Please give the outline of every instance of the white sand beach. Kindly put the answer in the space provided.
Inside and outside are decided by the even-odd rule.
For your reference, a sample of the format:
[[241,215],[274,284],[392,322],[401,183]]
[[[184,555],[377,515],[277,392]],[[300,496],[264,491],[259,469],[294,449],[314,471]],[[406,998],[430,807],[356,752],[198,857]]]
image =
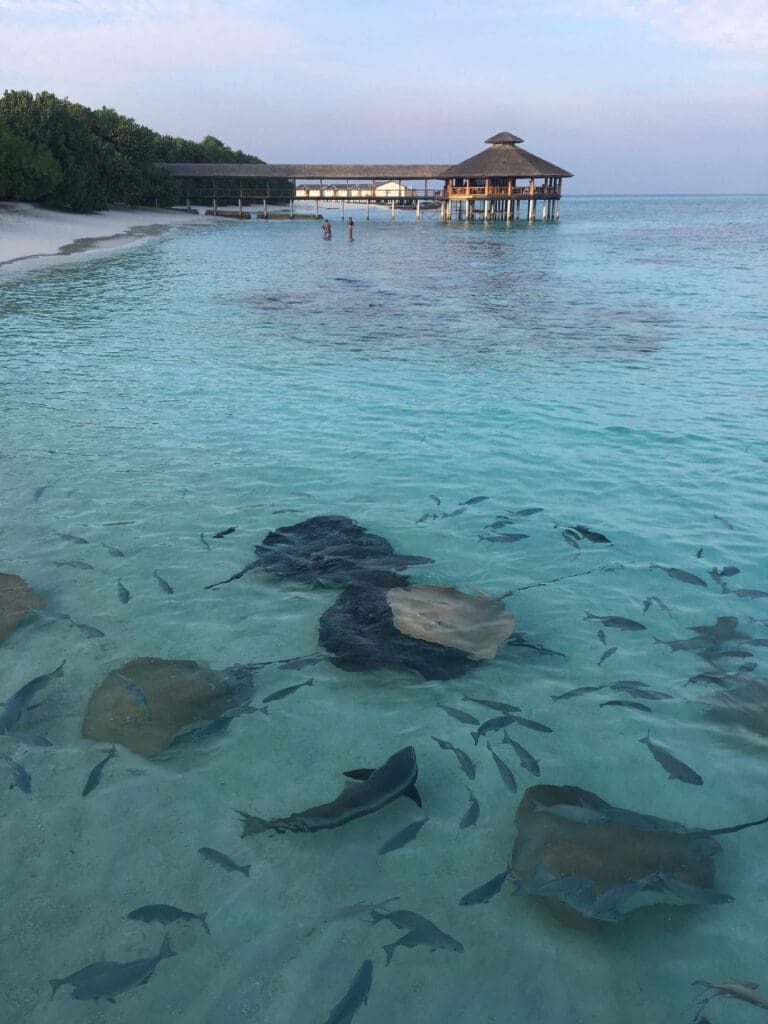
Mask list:
[[210,225],[214,219],[186,214],[183,210],[117,207],[101,212],[89,214],[77,214],[46,209],[29,203],[3,202],[0,206],[0,274],[25,266],[36,265],[42,260],[62,259],[88,250],[109,248],[134,243],[142,238],[156,233],[155,229],[181,225]]

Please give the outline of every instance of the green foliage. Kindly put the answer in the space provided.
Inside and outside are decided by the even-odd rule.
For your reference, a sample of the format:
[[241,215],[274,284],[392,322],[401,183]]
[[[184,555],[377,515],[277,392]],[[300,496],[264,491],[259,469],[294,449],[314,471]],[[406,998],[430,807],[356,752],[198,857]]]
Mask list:
[[79,212],[90,212],[105,208],[110,203],[171,206],[183,201],[183,191],[178,181],[155,165],[159,162],[207,162],[262,163],[258,158],[230,149],[212,135],[199,142],[163,136],[106,107],[96,110],[58,98],[49,92],[8,91],[0,99],[0,199],[43,202],[47,205]]

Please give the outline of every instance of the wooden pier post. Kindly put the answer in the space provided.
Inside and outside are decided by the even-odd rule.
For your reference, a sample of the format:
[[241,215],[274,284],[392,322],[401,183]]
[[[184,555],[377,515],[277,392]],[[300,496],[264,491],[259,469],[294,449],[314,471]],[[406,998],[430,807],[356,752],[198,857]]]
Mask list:
[[391,218],[394,222],[395,218],[395,201],[393,198],[391,201]]
[[417,198],[416,203],[416,220],[420,222],[421,216],[421,205],[420,207],[421,200]]
[[370,220],[370,198],[366,198],[366,220]]
[[264,198],[263,203],[263,207],[264,219],[267,220],[268,218],[267,206],[267,202],[266,198]]

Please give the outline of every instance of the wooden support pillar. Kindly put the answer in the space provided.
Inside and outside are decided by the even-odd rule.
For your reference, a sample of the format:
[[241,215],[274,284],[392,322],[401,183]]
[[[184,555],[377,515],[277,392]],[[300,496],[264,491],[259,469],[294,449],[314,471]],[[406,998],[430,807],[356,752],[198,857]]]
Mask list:
[[289,201],[289,215],[290,219],[294,219],[294,200],[291,198]]
[[316,215],[319,219],[319,199],[316,199]]
[[263,200],[263,206],[264,220],[268,219],[267,204],[267,200],[265,197]]
[[535,220],[536,208],[536,204],[535,199],[529,196],[528,203],[528,221],[532,221]]
[[242,217],[243,210],[242,193],[241,191],[238,197],[238,211],[240,216]]
[[214,216],[218,215],[217,214],[217,198],[215,194],[214,193],[213,200],[213,206]]
[[191,204],[189,195],[187,193],[186,200],[186,209],[188,213],[191,212]]
[[366,220],[370,220],[370,198],[366,198]]
[[416,220],[420,222],[421,216],[421,200],[417,198],[416,203]]
[[391,218],[394,222],[395,218],[395,201],[393,198],[391,201]]

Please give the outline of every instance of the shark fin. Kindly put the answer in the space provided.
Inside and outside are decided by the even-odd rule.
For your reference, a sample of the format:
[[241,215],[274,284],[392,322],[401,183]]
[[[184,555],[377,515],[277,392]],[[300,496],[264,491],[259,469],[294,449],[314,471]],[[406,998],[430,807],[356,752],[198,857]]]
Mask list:
[[403,791],[402,795],[414,801],[418,807],[422,807],[422,800],[414,782]]
[[376,769],[361,768],[343,772],[344,776],[359,781],[367,781],[373,774]]

